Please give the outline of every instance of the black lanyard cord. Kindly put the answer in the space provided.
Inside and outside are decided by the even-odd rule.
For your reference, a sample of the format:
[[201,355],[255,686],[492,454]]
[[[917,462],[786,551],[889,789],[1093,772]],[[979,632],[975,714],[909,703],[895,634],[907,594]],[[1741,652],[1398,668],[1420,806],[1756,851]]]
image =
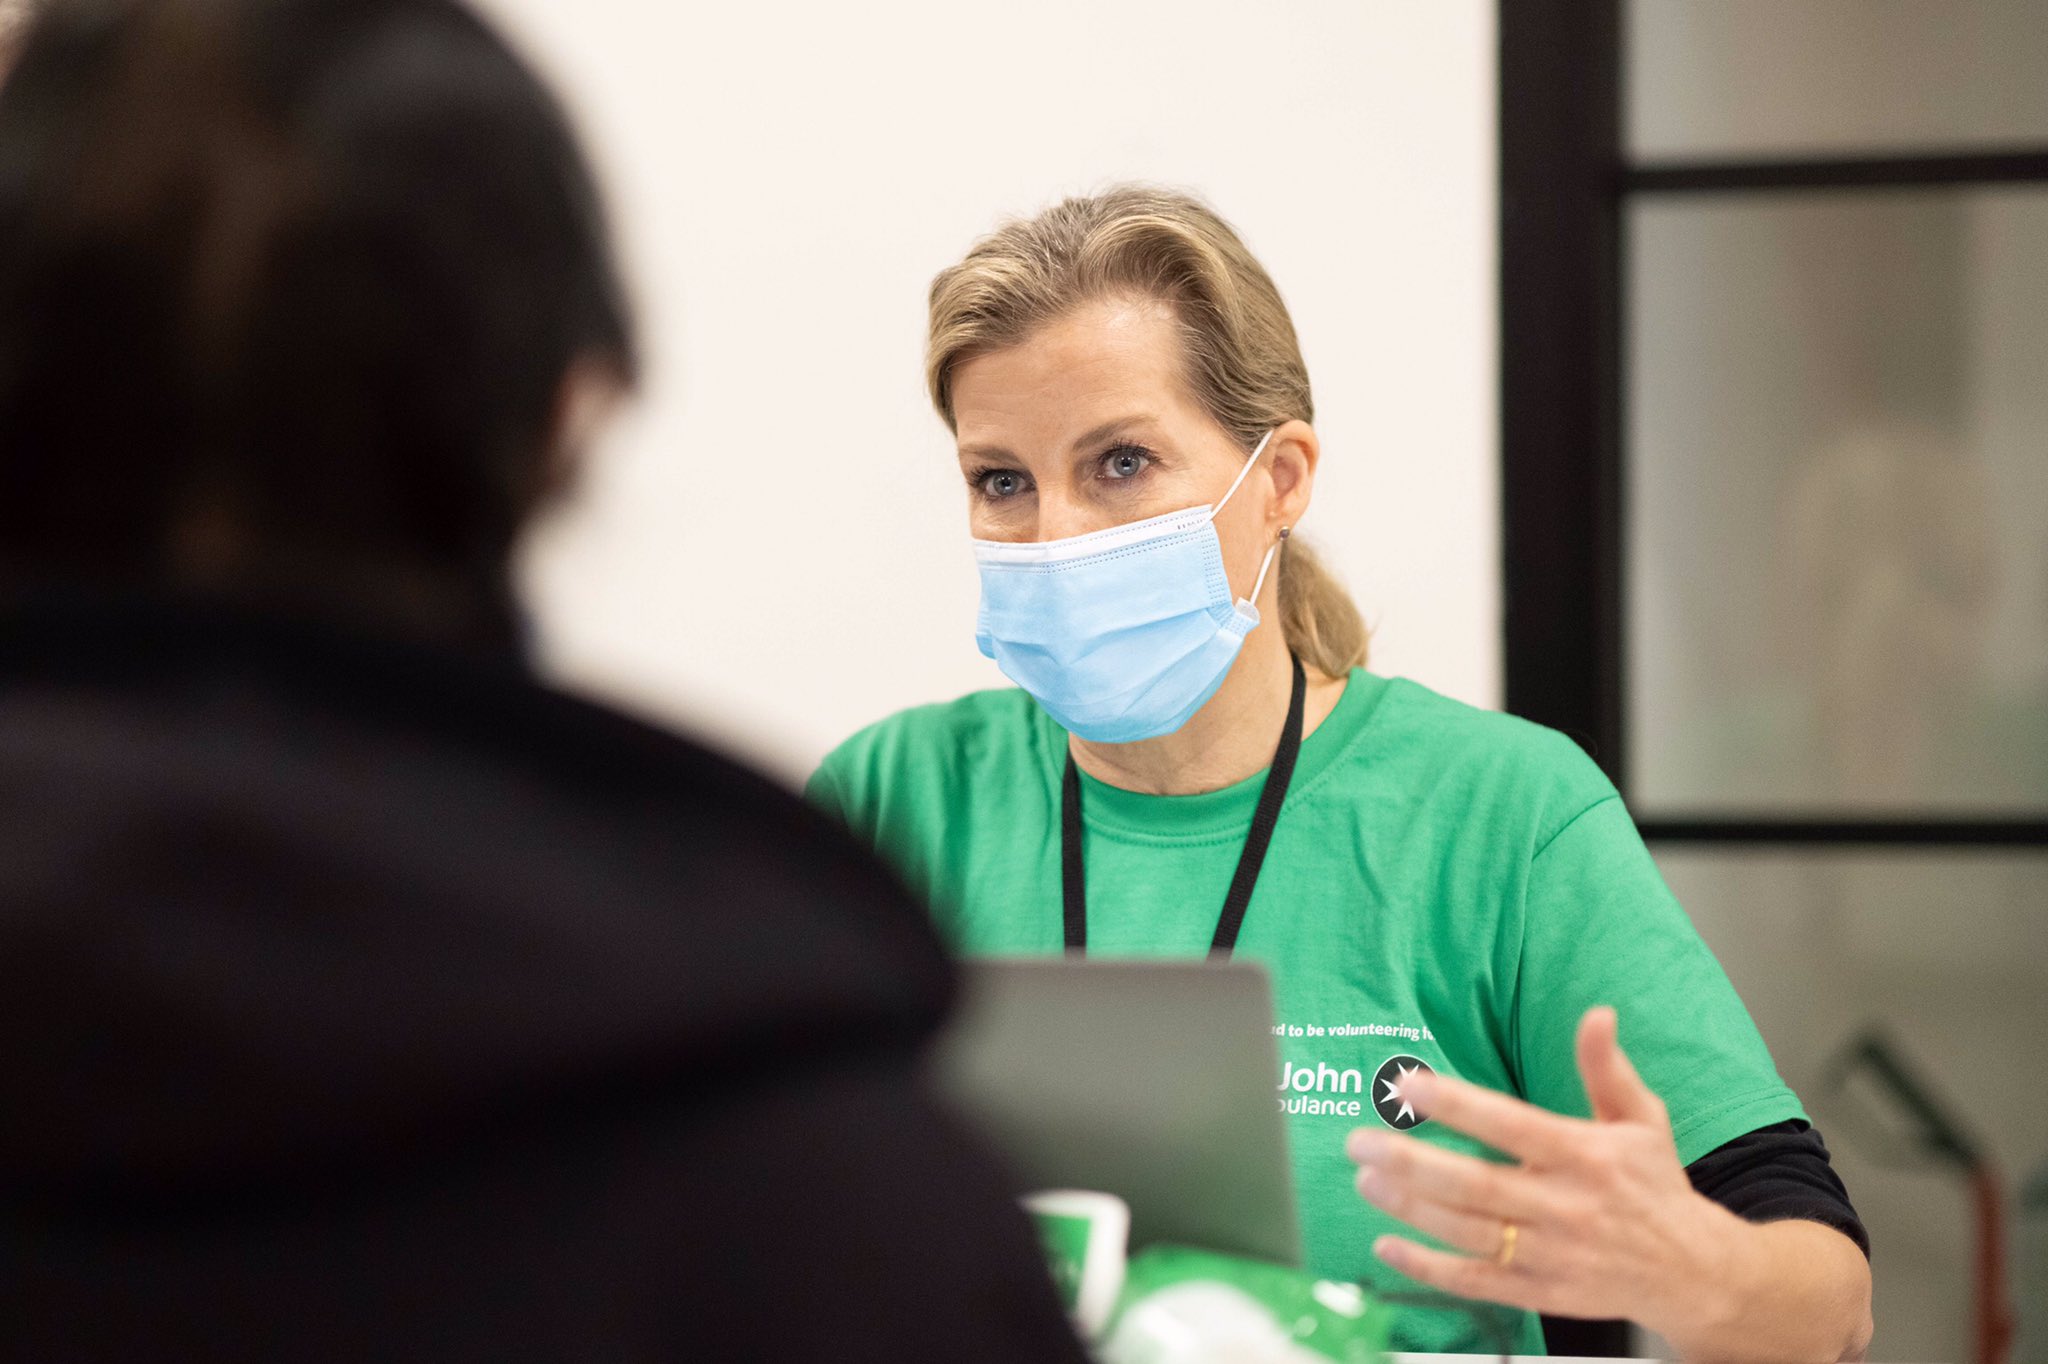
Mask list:
[[[1279,744],[1268,771],[1257,807],[1212,940],[1211,956],[1228,957],[1233,951],[1289,787],[1301,745],[1304,720],[1306,683],[1305,671],[1298,657],[1293,657],[1290,705]],[[1062,867],[1064,940],[1068,952],[1086,952],[1087,919],[1080,774],[1070,750],[1065,768],[1062,797]]]

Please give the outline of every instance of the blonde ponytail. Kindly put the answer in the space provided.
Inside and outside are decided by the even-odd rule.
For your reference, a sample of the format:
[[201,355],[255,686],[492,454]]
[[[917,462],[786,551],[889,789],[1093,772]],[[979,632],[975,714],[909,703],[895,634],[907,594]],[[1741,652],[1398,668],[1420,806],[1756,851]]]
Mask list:
[[1282,556],[1279,584],[1280,619],[1284,636],[1293,652],[1309,667],[1334,678],[1367,664],[1369,636],[1360,612],[1344,588],[1311,548],[1297,536],[1290,537]]

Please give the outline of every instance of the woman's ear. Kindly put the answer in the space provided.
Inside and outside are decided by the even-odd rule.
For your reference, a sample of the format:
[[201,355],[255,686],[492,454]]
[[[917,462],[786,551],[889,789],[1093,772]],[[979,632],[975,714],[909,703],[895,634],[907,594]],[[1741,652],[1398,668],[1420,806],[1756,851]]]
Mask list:
[[615,365],[594,357],[583,357],[571,362],[557,385],[542,472],[542,497],[544,502],[569,493],[579,482],[590,451],[628,393]]
[[1268,514],[1269,530],[1276,535],[1280,527],[1297,525],[1307,510],[1311,500],[1320,451],[1319,441],[1313,427],[1305,421],[1291,419],[1276,429],[1269,444],[1270,474],[1275,496]]

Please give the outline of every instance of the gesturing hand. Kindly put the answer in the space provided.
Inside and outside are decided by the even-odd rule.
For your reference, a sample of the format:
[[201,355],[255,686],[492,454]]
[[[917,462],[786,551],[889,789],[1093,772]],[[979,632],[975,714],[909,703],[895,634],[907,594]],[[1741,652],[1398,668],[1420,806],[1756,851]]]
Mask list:
[[1665,1105],[1643,1082],[1618,1044],[1616,1013],[1602,1006],[1584,1015],[1576,1039],[1577,1064],[1593,1109],[1592,1121],[1568,1118],[1449,1077],[1418,1073],[1403,1091],[1422,1113],[1517,1159],[1509,1166],[1439,1149],[1405,1134],[1361,1128],[1349,1135],[1347,1154],[1360,1165],[1356,1187],[1365,1200],[1464,1253],[1436,1251],[1399,1236],[1381,1236],[1373,1250],[1386,1264],[1415,1279],[1457,1295],[1563,1316],[1631,1318],[1678,1341],[1728,1305],[1713,1301],[1725,1279],[1716,1265],[1737,1219],[1693,1190],[1677,1154]]

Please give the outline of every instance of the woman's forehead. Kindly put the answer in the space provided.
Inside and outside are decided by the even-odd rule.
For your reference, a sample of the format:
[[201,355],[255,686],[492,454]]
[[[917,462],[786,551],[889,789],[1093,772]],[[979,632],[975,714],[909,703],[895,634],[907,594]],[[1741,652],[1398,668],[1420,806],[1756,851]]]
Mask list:
[[1018,343],[967,359],[954,373],[953,392],[958,438],[963,449],[990,442],[1057,439],[1059,431],[1074,435],[1133,413],[1159,419],[1184,414],[1190,405],[1185,398],[1178,331],[1171,310],[1160,303],[1119,299],[1088,303],[1036,329]]

